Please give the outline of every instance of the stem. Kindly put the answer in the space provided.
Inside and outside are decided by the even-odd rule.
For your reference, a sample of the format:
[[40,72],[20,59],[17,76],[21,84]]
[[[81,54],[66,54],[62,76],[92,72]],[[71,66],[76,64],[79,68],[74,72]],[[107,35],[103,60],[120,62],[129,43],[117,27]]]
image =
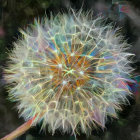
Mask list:
[[36,117],[36,116],[26,122],[15,130],[9,134],[2,138],[0,140],[12,140],[21,135],[29,129],[31,128],[33,122]]

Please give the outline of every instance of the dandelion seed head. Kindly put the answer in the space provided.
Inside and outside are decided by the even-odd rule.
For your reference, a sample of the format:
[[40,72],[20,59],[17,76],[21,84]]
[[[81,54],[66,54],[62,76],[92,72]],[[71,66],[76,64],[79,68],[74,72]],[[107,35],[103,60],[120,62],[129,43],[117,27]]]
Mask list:
[[60,129],[63,132],[71,132],[76,134],[80,131],[87,134],[91,132],[93,128],[101,127],[105,127],[105,124],[107,116],[117,117],[116,111],[121,110],[121,104],[127,103],[127,96],[131,96],[131,93],[127,84],[127,81],[131,81],[130,74],[133,69],[130,65],[132,54],[125,51],[129,46],[120,33],[119,30],[114,30],[112,25],[105,25],[100,17],[95,19],[91,18],[91,15],[80,12],[76,13],[74,12],[67,14],[59,14],[55,17],[48,18],[44,17],[40,23],[37,19],[30,29],[29,28],[25,31],[21,30],[22,35],[22,39],[18,39],[14,44],[14,48],[10,54],[8,66],[5,70],[5,80],[12,86],[9,86],[9,98],[13,101],[18,101],[19,103],[17,107],[21,116],[28,120],[37,114],[38,118],[37,122],[42,122],[42,129],[48,128],[54,134],[56,129]]

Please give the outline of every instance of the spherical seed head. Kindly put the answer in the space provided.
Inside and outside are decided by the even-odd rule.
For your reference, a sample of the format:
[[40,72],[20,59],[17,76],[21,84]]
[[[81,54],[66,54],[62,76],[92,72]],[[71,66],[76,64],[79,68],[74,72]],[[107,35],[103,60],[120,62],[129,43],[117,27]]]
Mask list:
[[80,12],[76,13],[75,12],[68,14],[59,14],[55,17],[52,16],[49,20],[46,16],[41,22],[36,20],[33,26],[25,31],[21,30],[22,35],[22,39],[20,39],[14,44],[14,48],[10,55],[10,60],[8,66],[5,70],[5,79],[11,86],[9,88],[9,96],[12,101],[18,101],[18,106],[17,106],[21,116],[28,120],[36,115],[39,117],[35,120],[42,123],[42,129],[48,126],[49,130],[54,133],[56,129],[60,129],[62,132],[66,132],[70,131],[76,134],[79,130],[87,134],[94,128],[98,126],[104,127],[107,116],[117,117],[116,111],[121,109],[120,104],[126,103],[127,99],[127,95],[132,95],[127,84],[127,81],[131,81],[130,76],[132,69],[129,64],[130,60],[127,59],[133,54],[126,52],[127,47],[129,46],[120,34],[118,30],[114,30],[112,26],[103,24],[103,20],[100,18],[92,19],[90,14],[84,14]]

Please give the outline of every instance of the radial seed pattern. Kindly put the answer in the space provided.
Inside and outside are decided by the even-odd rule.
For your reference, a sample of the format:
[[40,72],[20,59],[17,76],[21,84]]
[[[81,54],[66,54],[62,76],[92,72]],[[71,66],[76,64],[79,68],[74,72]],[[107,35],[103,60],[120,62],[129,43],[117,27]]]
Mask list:
[[28,120],[36,115],[38,116],[36,121],[42,122],[42,128],[45,129],[47,125],[49,129],[53,134],[58,127],[63,132],[72,132],[75,134],[79,132],[79,130],[85,133],[91,132],[92,128],[96,128],[98,126],[105,127],[105,124],[107,116],[117,117],[116,111],[121,109],[120,104],[126,103],[127,99],[127,95],[132,95],[126,82],[131,82],[132,80],[128,78],[132,69],[129,65],[130,61],[128,59],[132,54],[126,52],[127,47],[129,46],[120,34],[118,30],[113,30],[112,25],[104,25],[101,18],[92,19],[90,14],[76,13],[71,14],[59,14],[55,17],[52,16],[49,20],[46,16],[41,22],[36,20],[33,26],[25,31],[21,30],[22,35],[22,39],[20,39],[14,44],[14,48],[10,54],[10,60],[8,66],[5,70],[5,79],[10,84],[9,89],[9,98],[13,101],[18,101],[18,106],[17,106],[21,116]]

